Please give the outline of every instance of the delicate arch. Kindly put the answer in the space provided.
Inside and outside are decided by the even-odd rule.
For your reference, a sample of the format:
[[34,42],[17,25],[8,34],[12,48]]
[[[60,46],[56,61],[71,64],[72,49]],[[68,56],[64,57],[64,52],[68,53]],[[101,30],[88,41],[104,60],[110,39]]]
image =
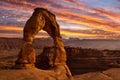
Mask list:
[[64,46],[60,35],[60,31],[58,23],[56,21],[55,15],[50,12],[46,9],[42,8],[36,8],[33,13],[31,17],[28,20],[25,25],[23,35],[23,45],[20,52],[18,56],[18,58],[16,62],[17,66],[19,64],[21,64],[25,66],[28,64],[33,64],[34,67],[34,64],[36,61],[35,51],[32,45],[33,40],[36,34],[42,29],[46,31],[53,39],[55,48],[54,53],[53,66],[55,66],[61,64],[66,64],[66,52],[64,48]]

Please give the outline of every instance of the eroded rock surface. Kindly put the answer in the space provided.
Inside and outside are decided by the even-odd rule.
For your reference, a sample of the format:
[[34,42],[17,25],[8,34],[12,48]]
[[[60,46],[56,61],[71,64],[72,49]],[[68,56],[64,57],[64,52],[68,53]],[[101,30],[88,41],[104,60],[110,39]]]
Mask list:
[[68,79],[72,79],[71,76],[72,78],[71,71],[70,73],[69,69],[66,64],[66,51],[65,51],[61,36],[60,35],[60,31],[59,26],[56,21],[55,15],[46,9],[42,8],[36,8],[32,15],[28,20],[25,25],[24,29],[23,38],[23,44],[18,56],[18,58],[16,62],[16,68],[33,68],[36,66],[34,65],[36,62],[36,53],[34,49],[32,44],[35,36],[39,31],[43,29],[44,30],[53,38],[54,46],[54,50],[53,55],[51,59],[51,68],[58,72],[58,70],[61,74],[61,72],[69,77],[68,78]]
[[[56,72],[53,70],[42,70],[34,68],[35,69],[30,69],[14,70],[0,70],[0,80],[69,80],[67,76],[62,73],[58,72],[60,71]],[[91,72],[79,75],[75,75],[74,78],[76,80],[120,80],[120,68],[112,68],[104,71],[98,72]],[[10,75],[11,74],[13,75]]]
[[14,70],[16,69],[11,70],[13,69],[9,70],[11,69],[7,70],[0,70],[0,80],[71,80],[67,78],[69,77],[68,76],[64,74],[64,73],[59,70],[58,71],[52,70],[43,70],[35,68],[31,68],[33,69],[24,69],[18,70],[19,69]]
[[[71,71],[73,75],[81,74],[85,73],[90,72],[100,71],[112,68],[120,68],[120,51],[115,50],[117,51],[102,50],[104,51],[100,50],[92,49],[85,49],[78,47],[65,47],[65,48],[67,55],[67,64]],[[41,69],[48,69],[49,66],[50,68],[51,64],[51,59],[53,55],[54,47],[45,47],[43,50],[42,54],[37,56],[37,61],[36,66]]]
[[112,68],[104,71],[98,72],[90,72],[85,74],[79,75],[74,76],[75,80],[120,80],[120,68]]

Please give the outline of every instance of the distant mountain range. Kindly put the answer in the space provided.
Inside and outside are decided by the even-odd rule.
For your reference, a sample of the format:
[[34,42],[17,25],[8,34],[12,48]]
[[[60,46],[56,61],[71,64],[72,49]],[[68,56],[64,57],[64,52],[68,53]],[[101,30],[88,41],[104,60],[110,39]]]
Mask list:
[[[98,49],[102,50],[106,49],[115,50],[120,50],[120,40],[107,40],[95,39],[97,40],[93,39],[84,39],[82,40],[74,38],[69,38],[71,39],[63,39],[63,41],[65,45],[65,46],[78,47],[87,48]],[[4,50],[15,49],[19,49],[21,47],[22,43],[22,39],[20,38],[2,38],[1,36],[0,41],[0,50]],[[36,49],[42,48],[46,46],[53,46],[53,42],[51,38],[38,38],[34,40],[33,45]]]
[[119,48],[120,44],[120,40],[112,40],[98,39],[81,39],[83,40],[77,39],[67,39],[69,40],[64,40],[65,45],[68,46],[76,47],[89,48],[102,50],[106,49],[115,50],[120,50],[120,46]]

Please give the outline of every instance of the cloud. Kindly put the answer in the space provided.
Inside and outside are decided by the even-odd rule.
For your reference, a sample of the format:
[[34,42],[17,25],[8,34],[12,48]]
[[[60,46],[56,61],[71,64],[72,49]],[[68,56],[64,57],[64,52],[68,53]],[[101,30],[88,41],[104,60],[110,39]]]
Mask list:
[[120,1],[120,0],[116,0],[119,1]]
[[66,22],[72,23],[85,25],[90,27],[95,28],[101,29],[112,32],[118,32],[119,34],[120,26],[119,28],[120,24],[117,22],[115,22],[107,20],[102,19],[87,15],[82,14],[78,14],[70,12],[68,12],[64,11],[63,13],[59,13],[59,12],[55,14],[59,15],[58,18],[58,19],[68,21]]
[[79,1],[77,0],[64,0],[71,3],[77,3]]
[[[46,8],[51,11],[57,16],[57,20],[58,22],[61,21],[60,24],[63,37],[64,36],[68,36],[68,37],[72,36],[79,37],[84,37],[91,38],[89,37],[98,38],[104,38],[104,35],[108,37],[107,38],[111,37],[111,36],[118,39],[118,37],[120,33],[120,16],[119,12],[116,11],[108,8],[104,8],[94,7],[81,1],[77,0],[60,0],[62,1],[56,0],[1,0],[0,3],[0,21],[1,27],[0,31],[1,33],[4,32],[5,34],[4,30],[8,31],[10,34],[11,32],[10,30],[16,31],[22,31],[22,27],[23,28],[25,23],[32,13],[34,8],[38,7],[42,7]],[[45,34],[47,33],[42,32],[41,35],[45,36],[49,36]],[[39,33],[37,36],[40,35]],[[78,29],[78,31],[75,30]],[[7,26],[4,26],[5,25]]]
[[[62,33],[62,35],[66,36],[68,35],[74,37],[84,38],[91,39],[91,38],[94,39],[120,39],[120,34],[113,33],[100,30],[83,30],[79,31],[81,30],[77,31],[65,30],[63,30]],[[65,33],[69,33],[66,35],[65,34]],[[75,35],[77,36],[74,36]]]

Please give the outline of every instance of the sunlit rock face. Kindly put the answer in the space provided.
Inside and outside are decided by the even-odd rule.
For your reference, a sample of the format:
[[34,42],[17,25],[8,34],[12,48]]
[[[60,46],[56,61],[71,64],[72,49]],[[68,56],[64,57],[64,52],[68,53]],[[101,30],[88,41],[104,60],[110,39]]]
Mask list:
[[44,30],[53,38],[54,46],[53,56],[51,57],[50,55],[49,57],[51,65],[51,68],[55,70],[57,72],[55,73],[60,73],[64,74],[70,79],[72,79],[72,76],[70,71],[69,70],[69,69],[66,64],[66,52],[64,48],[64,47],[60,34],[59,26],[56,21],[55,15],[46,9],[42,8],[36,8],[33,13],[31,17],[30,17],[26,23],[24,28],[23,39],[23,44],[18,56],[18,58],[16,62],[16,68],[32,68],[36,67],[34,65],[36,62],[36,53],[34,49],[32,44],[35,36],[39,31],[43,29]]

